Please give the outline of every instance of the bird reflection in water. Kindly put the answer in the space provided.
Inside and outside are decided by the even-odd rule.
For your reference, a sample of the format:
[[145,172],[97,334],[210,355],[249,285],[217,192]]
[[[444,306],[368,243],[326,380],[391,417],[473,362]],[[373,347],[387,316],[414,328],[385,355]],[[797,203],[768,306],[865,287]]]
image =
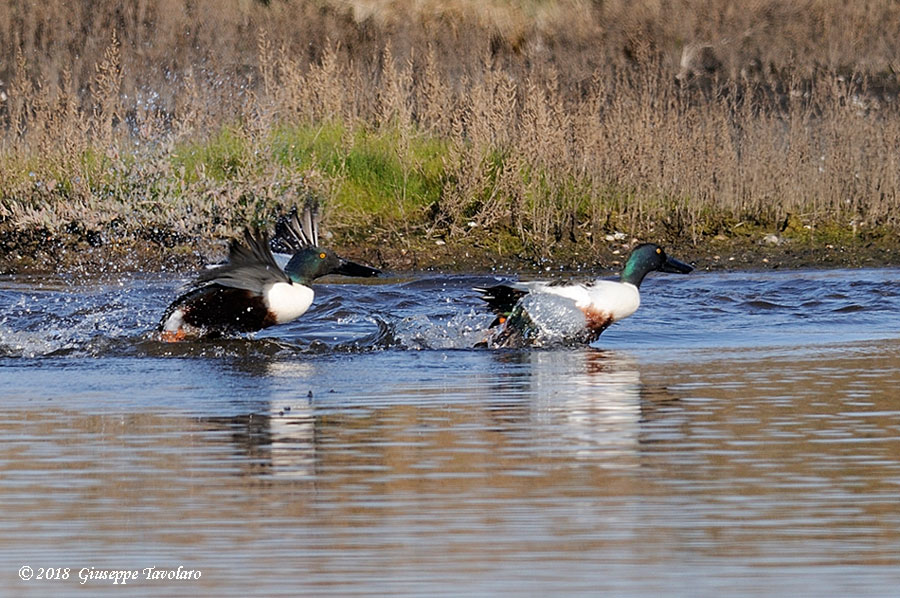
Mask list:
[[[332,473],[392,471],[404,477],[414,471],[430,472],[447,458],[459,459],[456,473],[494,468],[509,470],[502,454],[513,456],[516,468],[538,471],[580,462],[610,469],[627,469],[639,466],[646,424],[659,416],[674,399],[665,388],[651,389],[642,384],[638,360],[628,353],[579,348],[562,350],[485,352],[470,364],[465,376],[455,376],[453,367],[412,379],[392,379],[390,371],[376,371],[366,359],[342,362],[342,375],[351,380],[369,379],[365,388],[344,388],[326,397],[303,394],[311,384],[321,384],[323,378],[334,375],[334,361],[301,364],[284,359],[268,363],[268,375],[296,378],[297,394],[284,400],[271,399],[251,414],[215,420],[232,432],[233,440],[247,456],[250,472],[275,479],[294,480],[312,479],[326,470]],[[472,445],[500,452],[492,458],[473,454]],[[459,359],[471,359],[471,353],[461,352]],[[428,452],[439,451],[440,459]]]
[[[628,353],[617,351],[603,351],[590,348],[568,350],[495,352],[495,358],[505,363],[504,374],[494,381],[493,394],[499,397],[519,396],[527,400],[512,403],[505,401],[496,403],[491,411],[495,420],[512,429],[554,429],[556,434],[546,448],[557,453],[564,451],[576,459],[592,459],[600,466],[611,468],[630,468],[639,465],[641,443],[645,441],[644,426],[660,415],[660,408],[678,400],[665,388],[649,388],[642,384],[638,360]],[[511,368],[510,363],[522,366]]]

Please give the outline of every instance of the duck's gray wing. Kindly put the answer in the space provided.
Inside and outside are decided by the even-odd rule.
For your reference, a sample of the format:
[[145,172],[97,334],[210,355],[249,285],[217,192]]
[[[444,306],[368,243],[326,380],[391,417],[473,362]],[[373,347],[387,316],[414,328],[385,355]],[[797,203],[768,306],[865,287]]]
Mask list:
[[195,288],[210,284],[218,284],[223,286],[246,290],[261,294],[266,287],[278,282],[290,282],[289,278],[276,262],[269,247],[269,241],[266,233],[258,229],[252,230],[248,228],[244,233],[243,240],[233,240],[230,246],[228,260],[225,264],[202,271],[193,282]]

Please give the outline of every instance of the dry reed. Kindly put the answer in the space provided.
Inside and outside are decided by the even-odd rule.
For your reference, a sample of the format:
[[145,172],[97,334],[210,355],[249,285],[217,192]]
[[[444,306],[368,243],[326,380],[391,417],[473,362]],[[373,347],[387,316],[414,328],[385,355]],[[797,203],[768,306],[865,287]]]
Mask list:
[[888,0],[865,2],[751,0],[739,8],[725,0],[503,2],[286,2],[147,0],[131,3],[50,0],[37,5],[13,2],[0,12],[0,223],[7,241],[22,231],[94,231],[100,238],[146,236],[171,242],[230,235],[249,220],[266,220],[307,192],[324,196],[331,229],[351,236],[362,230],[464,237],[474,230],[511,233],[533,255],[550,252],[556,243],[597,241],[613,230],[646,237],[691,239],[745,230],[897,231],[900,195],[898,81],[900,6]]

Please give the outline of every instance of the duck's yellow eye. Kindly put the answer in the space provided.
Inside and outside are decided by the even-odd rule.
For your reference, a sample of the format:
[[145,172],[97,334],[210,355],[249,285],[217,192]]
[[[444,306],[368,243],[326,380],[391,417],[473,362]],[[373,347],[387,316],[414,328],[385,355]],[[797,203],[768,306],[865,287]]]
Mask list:
[[323,252],[319,254],[319,258],[321,259],[325,259],[326,257],[326,253]]
[[656,250],[657,255],[658,254],[661,254],[662,250],[662,249],[658,247]]

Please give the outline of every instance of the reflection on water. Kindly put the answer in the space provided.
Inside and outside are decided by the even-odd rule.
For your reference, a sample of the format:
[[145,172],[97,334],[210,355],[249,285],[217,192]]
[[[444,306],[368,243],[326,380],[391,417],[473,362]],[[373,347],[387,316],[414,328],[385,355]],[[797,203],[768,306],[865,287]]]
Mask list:
[[[19,566],[136,568],[185,566],[204,572],[192,585],[135,583],[126,591],[143,595],[395,595],[598,594],[622,596],[892,595],[900,583],[900,409],[897,399],[900,325],[886,313],[898,297],[886,273],[804,274],[806,282],[769,275],[700,275],[694,283],[650,287],[642,310],[594,348],[492,352],[454,349],[453,328],[480,322],[477,307],[466,299],[471,280],[397,282],[374,288],[368,297],[342,301],[338,286],[324,288],[322,308],[307,322],[248,339],[166,347],[143,337],[161,303],[134,286],[91,288],[65,300],[58,289],[0,288],[6,315],[0,326],[0,377],[5,395],[0,410],[0,595],[44,596],[48,587],[17,580]],[[52,594],[121,594],[122,587],[54,584]],[[76,300],[119,305],[104,312],[111,320],[80,320]],[[27,349],[15,349],[22,333],[37,341]],[[421,300],[432,293],[440,299],[435,306]]]
[[[489,356],[500,363],[500,376],[494,370],[475,373],[467,384],[456,389],[455,401],[478,402],[479,417],[495,423],[487,427],[507,438],[526,437],[532,445],[529,450],[549,451],[565,442],[574,457],[590,459],[605,454],[608,468],[632,467],[644,404],[636,361],[624,354],[569,350],[557,352],[499,353]],[[256,472],[284,479],[310,478],[320,472],[322,464],[317,453],[317,440],[324,437],[328,426],[346,427],[350,421],[357,423],[373,415],[365,408],[365,415],[351,406],[342,406],[339,414],[318,407],[329,400],[315,401],[311,390],[305,400],[268,404],[266,411],[221,418],[204,418],[208,422],[232,433],[236,443],[245,450]],[[423,401],[435,398],[435,389],[423,387],[420,380],[411,380],[379,390],[376,404],[394,397],[403,402],[420,397]],[[533,439],[535,426],[559,426],[563,437]],[[419,438],[425,433],[413,422],[409,422]],[[381,421],[367,421],[370,428],[379,429]],[[409,413],[422,413],[419,407]]]

